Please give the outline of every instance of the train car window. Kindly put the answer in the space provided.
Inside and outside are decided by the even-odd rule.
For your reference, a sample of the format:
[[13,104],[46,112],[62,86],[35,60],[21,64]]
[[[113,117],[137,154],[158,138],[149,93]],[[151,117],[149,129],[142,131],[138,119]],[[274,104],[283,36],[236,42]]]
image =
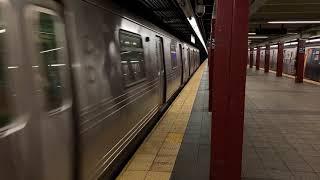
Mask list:
[[176,46],[176,42],[173,41],[170,46],[171,61],[171,64],[173,69],[177,67],[177,59]]
[[[6,71],[7,67],[5,65],[3,61],[4,60],[3,55],[3,53],[0,53],[0,132],[2,128],[10,124],[10,114],[8,98],[7,94],[8,84],[6,76]],[[5,32],[5,28],[1,27],[1,24],[0,26],[0,31],[3,33],[0,33],[0,46],[3,51],[4,36]]]
[[10,118],[11,112],[9,107],[8,90],[8,85],[7,72],[9,68],[5,63],[4,52],[5,54],[5,42],[6,28],[4,25],[2,12],[0,12],[0,50],[1,48],[0,55],[0,131],[1,133],[1,129],[9,125],[10,124],[12,119]]
[[129,32],[122,30],[120,30],[119,35],[120,44],[121,66],[124,79],[126,88],[127,87],[129,87],[145,80],[146,76],[145,70],[144,55],[144,50],[142,44],[142,39],[140,35]]
[[62,85],[61,70],[66,64],[62,63],[58,63],[62,61],[60,60],[63,47],[59,47],[59,43],[60,39],[58,39],[57,21],[58,21],[56,16],[42,12],[39,12],[38,21],[38,30],[36,31],[38,38],[38,48],[40,55],[40,64],[42,76],[41,79],[42,88],[46,97],[46,107],[48,111],[53,110],[59,108],[62,104],[63,99],[62,92]]

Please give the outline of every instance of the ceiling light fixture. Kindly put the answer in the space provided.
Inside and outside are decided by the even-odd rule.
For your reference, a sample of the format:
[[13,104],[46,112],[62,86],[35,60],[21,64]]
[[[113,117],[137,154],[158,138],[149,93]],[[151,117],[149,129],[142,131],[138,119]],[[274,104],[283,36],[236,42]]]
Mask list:
[[267,23],[272,24],[319,24],[320,22],[320,21],[270,21]]
[[250,33],[249,31],[248,35],[256,35],[256,33],[252,32]]
[[296,39],[292,39],[284,42],[288,43],[286,42],[293,42],[298,40]]
[[310,40],[305,41],[308,43],[319,42],[320,42],[320,39],[312,39]]
[[193,29],[195,33],[199,39],[204,48],[207,53],[208,53],[206,44],[205,43],[199,28],[197,23],[195,17],[192,16],[191,18],[187,18],[187,19],[189,23]]
[[320,35],[317,35],[309,37],[309,39],[318,38],[320,37]]
[[267,36],[250,36],[247,38],[252,39],[265,39],[269,37]]
[[297,43],[299,42],[292,42],[290,43],[285,43],[284,46],[295,45],[299,44]]

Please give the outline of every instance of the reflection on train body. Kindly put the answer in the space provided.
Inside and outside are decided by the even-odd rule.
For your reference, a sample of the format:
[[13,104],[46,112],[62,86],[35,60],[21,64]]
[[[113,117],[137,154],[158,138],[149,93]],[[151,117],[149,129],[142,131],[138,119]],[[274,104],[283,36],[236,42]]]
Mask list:
[[103,1],[69,0],[2,0],[0,4],[0,165],[0,179],[57,180],[111,178],[138,141],[142,134],[156,122],[158,115],[200,65],[199,50],[194,46],[184,42],[152,24],[125,11],[110,0]]

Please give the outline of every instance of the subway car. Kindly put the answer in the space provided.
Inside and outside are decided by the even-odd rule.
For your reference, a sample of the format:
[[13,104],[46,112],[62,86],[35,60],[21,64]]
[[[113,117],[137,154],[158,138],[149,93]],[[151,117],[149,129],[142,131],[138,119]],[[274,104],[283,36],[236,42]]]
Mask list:
[[[316,41],[307,41],[305,51],[304,78],[307,79],[320,82],[320,61],[319,57],[320,53],[320,44],[317,38]],[[283,73],[291,75],[295,75],[296,73],[295,64],[297,53],[297,43],[289,43],[286,45],[285,43],[283,54],[284,54],[283,63]],[[274,71],[276,71],[277,63],[277,58],[278,50],[276,45],[272,45],[270,49],[270,69]],[[260,58],[260,67],[262,68],[264,67],[265,55],[265,49],[263,48],[260,53],[261,57]],[[256,48],[254,51],[254,55],[255,55],[256,55]],[[256,57],[254,56],[254,61]]]
[[177,38],[165,31],[139,17],[135,16],[108,0],[0,0],[0,43],[1,47],[0,62],[0,180],[65,180],[76,179],[85,180],[114,178],[119,169],[147,132],[156,123],[159,116],[200,65],[199,49]]

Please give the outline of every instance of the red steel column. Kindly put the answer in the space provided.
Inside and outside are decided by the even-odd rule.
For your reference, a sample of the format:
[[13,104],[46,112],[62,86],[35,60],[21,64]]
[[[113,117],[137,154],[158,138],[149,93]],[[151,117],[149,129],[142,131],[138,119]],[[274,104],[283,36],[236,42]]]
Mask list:
[[282,76],[283,68],[283,54],[284,46],[283,42],[279,42],[278,45],[277,61],[277,65],[276,74],[277,77],[281,77]]
[[209,54],[209,58],[210,62],[209,67],[209,107],[209,112],[212,112],[212,108],[213,94],[213,82],[212,84],[213,75],[214,57],[214,35],[215,19],[212,19],[211,35],[209,45],[210,47],[208,48]]
[[211,47],[211,36],[209,39],[209,43],[207,44],[208,54],[208,60],[209,76],[209,98],[208,105],[209,109],[208,107],[209,112],[211,112],[211,107],[210,109],[212,102],[212,98],[211,93],[212,95],[211,90],[212,84],[210,80],[211,74],[212,74],[211,69],[211,50],[212,52]]
[[301,39],[298,40],[298,45],[296,58],[296,62],[295,67],[296,65],[296,75],[295,82],[297,83],[301,83],[303,82],[304,72],[305,50],[305,40]]
[[249,67],[252,68],[253,68],[253,53],[254,55],[253,51],[254,53],[254,48],[250,48],[250,62]]
[[246,0],[215,0],[216,6],[215,43],[215,53],[213,77],[213,94],[214,100],[212,103],[213,107],[212,112],[211,147],[211,157],[210,180],[241,180],[241,174],[242,153],[243,135],[244,113],[245,90],[247,53],[248,43],[248,20],[249,2]]
[[269,71],[270,56],[270,44],[267,44],[266,47],[265,52],[265,56],[264,71],[266,73],[270,72]]
[[256,70],[259,70],[260,68],[260,47],[257,47],[256,60]]

